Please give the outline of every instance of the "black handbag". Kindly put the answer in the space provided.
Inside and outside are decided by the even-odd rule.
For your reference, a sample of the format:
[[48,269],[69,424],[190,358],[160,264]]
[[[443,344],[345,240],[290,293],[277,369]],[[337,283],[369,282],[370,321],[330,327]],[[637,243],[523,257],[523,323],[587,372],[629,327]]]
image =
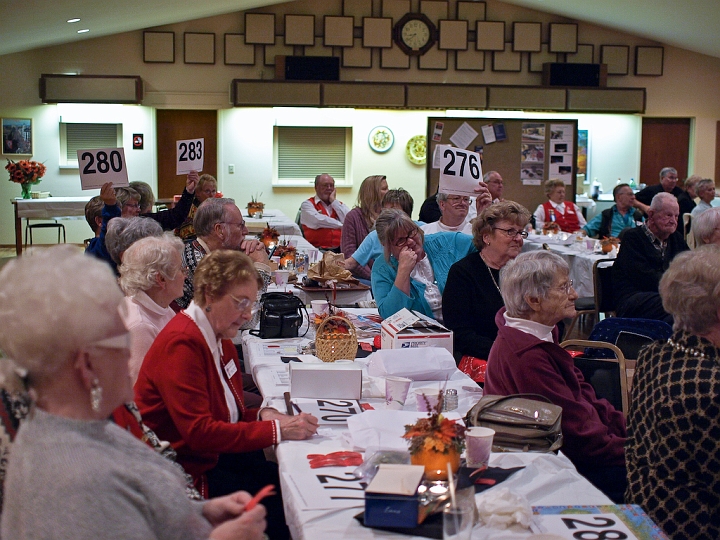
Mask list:
[[251,331],[252,334],[264,339],[298,337],[303,318],[302,310],[306,311],[305,316],[309,319],[306,308],[302,301],[291,293],[272,292],[261,295],[260,327],[258,331]]

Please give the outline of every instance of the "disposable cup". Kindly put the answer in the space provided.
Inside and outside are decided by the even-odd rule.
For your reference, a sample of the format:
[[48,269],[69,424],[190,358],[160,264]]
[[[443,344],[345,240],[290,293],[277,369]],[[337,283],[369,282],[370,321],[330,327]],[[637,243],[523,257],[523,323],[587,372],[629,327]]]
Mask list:
[[328,312],[329,306],[327,300],[312,300],[311,303],[313,313],[317,315],[321,315],[324,313]]
[[474,427],[466,430],[466,463],[468,468],[480,468],[487,465],[490,455],[495,431],[489,428],[481,427]]
[[412,381],[412,379],[401,377],[390,376],[385,378],[385,395],[386,403],[396,402],[404,406]]
[[286,284],[287,284],[289,278],[290,272],[289,270],[279,270],[275,271],[275,281],[278,286],[282,286]]
[[593,251],[595,246],[595,240],[593,239],[586,239],[585,241],[586,245],[586,249],[589,251]]
[[474,520],[474,508],[470,505],[465,504],[456,506],[448,505],[443,512],[443,540],[470,540],[471,538]]
[[414,390],[417,403],[417,410],[423,412],[427,412],[432,409],[437,405],[438,401],[439,390],[436,388],[420,388]]

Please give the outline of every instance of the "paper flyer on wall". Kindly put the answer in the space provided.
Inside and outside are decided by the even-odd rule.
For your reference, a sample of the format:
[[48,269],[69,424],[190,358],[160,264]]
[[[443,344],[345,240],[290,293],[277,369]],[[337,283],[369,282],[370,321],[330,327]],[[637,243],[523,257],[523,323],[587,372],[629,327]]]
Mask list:
[[457,148],[466,149],[478,135],[478,132],[473,129],[467,122],[463,122],[463,124],[450,136],[450,140]]
[[573,141],[574,131],[574,126],[569,124],[550,124],[550,133],[549,178],[557,178],[562,179],[565,184],[570,186],[573,182],[573,170],[575,158]]

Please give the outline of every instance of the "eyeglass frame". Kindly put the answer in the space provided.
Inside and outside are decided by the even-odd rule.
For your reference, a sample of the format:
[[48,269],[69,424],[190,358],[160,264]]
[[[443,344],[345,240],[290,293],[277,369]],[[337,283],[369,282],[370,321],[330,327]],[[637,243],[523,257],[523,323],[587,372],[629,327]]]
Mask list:
[[396,240],[393,243],[394,247],[401,248],[407,245],[408,240],[416,238],[419,232],[419,228],[416,228],[406,236]]
[[[528,231],[513,229],[515,228],[506,229],[498,227],[492,227],[492,230],[500,230],[505,232],[506,236],[513,239],[519,234],[523,239],[527,239],[529,235]],[[512,234],[511,233],[512,231],[516,231]]]
[[254,301],[247,298],[238,299],[228,292],[228,296],[238,304],[234,306],[236,310],[242,313],[247,311],[249,307],[250,309],[251,316],[255,316],[259,311],[261,307],[259,301]]
[[247,226],[245,221],[239,222],[241,223],[234,222],[230,222],[220,221],[219,224],[223,224],[234,225],[238,226],[242,228],[246,228]]
[[[460,205],[458,204],[460,203],[467,204],[469,207],[471,200],[471,198],[467,196],[449,196],[445,199],[444,203],[445,202],[454,206]],[[458,197],[455,199],[451,199],[451,197]]]
[[554,287],[551,289],[557,290],[563,292],[568,295],[570,294],[571,289],[573,289],[573,287],[574,283],[572,279],[569,279],[567,283],[567,284]]

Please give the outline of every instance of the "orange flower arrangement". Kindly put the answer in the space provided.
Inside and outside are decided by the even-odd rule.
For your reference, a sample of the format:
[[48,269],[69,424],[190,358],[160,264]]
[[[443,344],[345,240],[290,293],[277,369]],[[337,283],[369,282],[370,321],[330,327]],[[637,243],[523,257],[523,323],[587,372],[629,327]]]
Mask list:
[[454,451],[460,454],[465,446],[465,426],[448,419],[441,414],[445,394],[440,389],[437,404],[430,409],[430,403],[426,396],[422,395],[428,407],[428,418],[419,419],[415,424],[405,426],[404,438],[410,441],[410,451],[411,455],[426,451],[433,451],[437,453],[446,454]]
[[10,174],[10,181],[20,184],[36,184],[40,182],[46,171],[44,164],[28,160],[22,160],[15,162],[7,159],[8,163],[5,168]]

